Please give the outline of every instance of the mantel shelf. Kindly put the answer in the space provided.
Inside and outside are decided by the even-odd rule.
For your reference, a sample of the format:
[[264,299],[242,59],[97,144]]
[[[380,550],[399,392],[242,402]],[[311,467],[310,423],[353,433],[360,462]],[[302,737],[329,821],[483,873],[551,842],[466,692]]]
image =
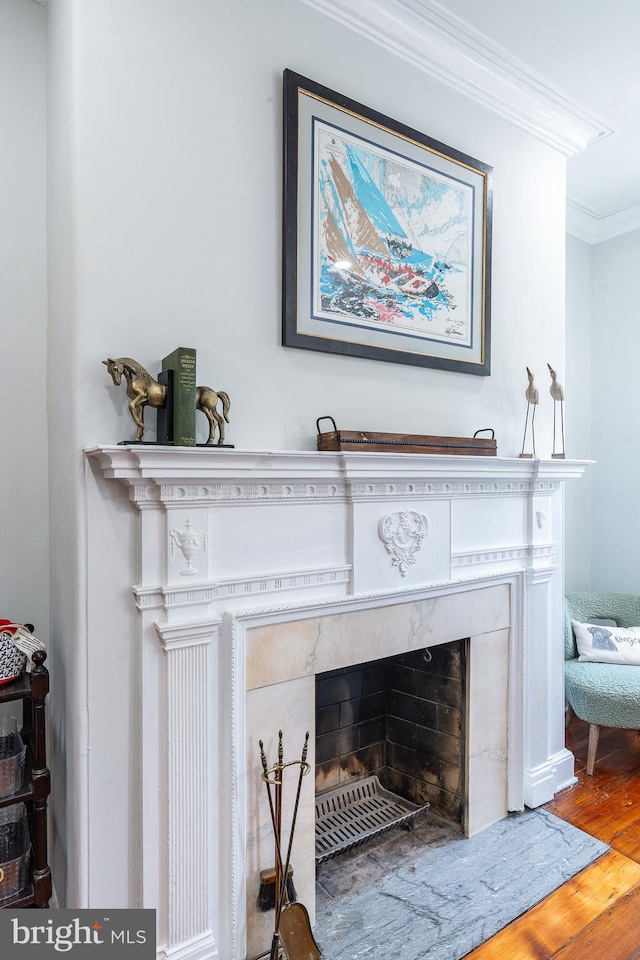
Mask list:
[[228,482],[234,480],[299,480],[311,483],[315,480],[359,480],[367,476],[378,480],[414,477],[441,480],[486,479],[490,481],[510,479],[522,482],[565,480],[580,477],[593,460],[576,460],[457,456],[401,453],[251,450],[132,445],[97,445],[85,451],[87,456],[97,459],[105,476],[131,483]]

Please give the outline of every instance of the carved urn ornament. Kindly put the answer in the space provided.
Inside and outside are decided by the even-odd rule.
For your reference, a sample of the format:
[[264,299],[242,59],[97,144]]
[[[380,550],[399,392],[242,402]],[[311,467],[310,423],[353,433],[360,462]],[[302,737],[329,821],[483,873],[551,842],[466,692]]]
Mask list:
[[172,555],[176,547],[180,550],[187,564],[185,569],[181,571],[181,576],[192,576],[197,574],[198,570],[193,564],[193,559],[202,545],[206,553],[206,534],[202,531],[195,528],[190,518],[187,518],[185,522],[185,529],[181,531],[176,528],[170,529],[170,534]]

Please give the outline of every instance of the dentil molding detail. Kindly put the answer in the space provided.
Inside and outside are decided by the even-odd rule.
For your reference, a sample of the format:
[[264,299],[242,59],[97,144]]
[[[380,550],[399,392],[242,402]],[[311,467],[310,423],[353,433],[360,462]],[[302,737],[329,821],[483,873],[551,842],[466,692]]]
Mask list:
[[144,484],[135,484],[130,498],[140,506],[155,503],[223,503],[227,505],[237,503],[259,503],[271,501],[288,501],[295,502],[311,500],[326,501],[344,498],[346,491],[345,483],[265,483],[261,484],[240,482],[235,484],[219,483],[204,485],[179,483],[156,486]]
[[349,487],[350,499],[355,500],[372,500],[387,499],[391,496],[406,498],[445,497],[458,497],[470,494],[492,496],[497,494],[506,495],[521,496],[529,491],[531,485],[526,482],[500,481],[487,482],[483,481],[428,481],[415,480],[410,482],[352,482]]
[[[147,482],[132,484],[131,500],[141,509],[162,503],[171,504],[207,504],[234,505],[288,502],[314,502],[385,500],[392,496],[404,498],[479,496],[491,497],[497,494],[518,497],[533,490],[532,480],[446,480],[426,481],[415,479],[411,481],[398,480],[365,482],[356,480],[331,484],[287,484],[265,483],[212,484],[207,486],[178,484],[163,484],[156,486]],[[559,488],[556,482],[540,482],[534,486],[537,492],[552,492]]]
[[300,570],[253,577],[237,578],[197,584],[143,587],[137,584],[134,589],[138,610],[160,608],[167,609],[209,604],[213,601],[228,598],[232,600],[261,595],[304,590],[311,588],[329,588],[338,589],[348,584],[351,576],[351,565],[346,564],[341,566]]

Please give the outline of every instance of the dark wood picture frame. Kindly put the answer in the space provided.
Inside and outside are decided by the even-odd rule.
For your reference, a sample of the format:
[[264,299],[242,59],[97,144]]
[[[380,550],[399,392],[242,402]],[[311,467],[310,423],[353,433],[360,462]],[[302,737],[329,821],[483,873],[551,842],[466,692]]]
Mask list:
[[290,70],[284,70],[283,301],[283,346],[428,367],[485,376],[490,375],[490,325],[492,194],[492,167]]

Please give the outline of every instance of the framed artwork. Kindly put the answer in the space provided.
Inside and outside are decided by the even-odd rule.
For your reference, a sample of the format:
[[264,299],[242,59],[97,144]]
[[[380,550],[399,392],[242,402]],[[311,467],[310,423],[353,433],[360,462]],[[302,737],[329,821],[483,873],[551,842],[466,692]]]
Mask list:
[[490,375],[490,287],[492,198],[491,167],[291,71],[284,71],[283,345],[293,347],[484,375]]

